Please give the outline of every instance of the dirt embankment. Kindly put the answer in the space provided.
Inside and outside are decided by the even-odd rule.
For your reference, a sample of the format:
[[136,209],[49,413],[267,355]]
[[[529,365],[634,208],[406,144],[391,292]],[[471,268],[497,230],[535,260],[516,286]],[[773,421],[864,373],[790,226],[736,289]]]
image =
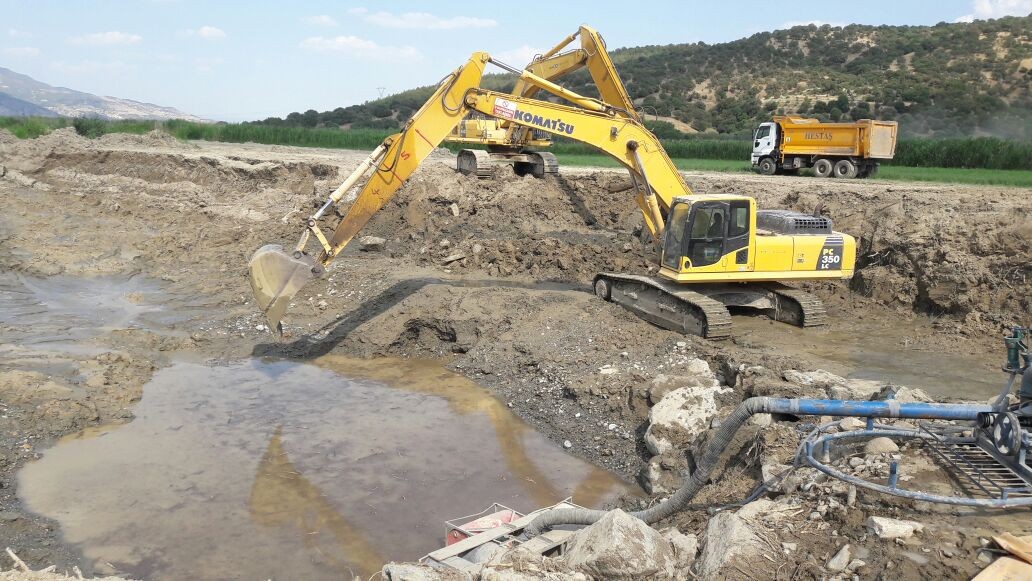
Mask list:
[[[721,382],[733,384],[743,366],[763,366],[766,371],[745,390],[733,391],[716,403],[723,410],[752,392],[800,394],[806,390],[782,379],[784,369],[817,369],[823,362],[787,351],[774,353],[739,342],[712,343],[660,330],[589,294],[587,284],[597,271],[645,272],[650,268],[651,244],[642,242],[641,219],[618,171],[566,169],[559,177],[541,180],[504,175],[483,181],[454,173],[447,155],[431,159],[362,233],[386,238],[384,251],[364,252],[354,246],[290,309],[287,341],[275,341],[254,309],[246,279],[246,260],[262,243],[294,243],[302,218],[360,161],[362,153],[246,145],[180,143],[159,134],[83,139],[68,129],[31,141],[0,140],[0,190],[6,210],[1,218],[0,269],[24,277],[144,276],[161,284],[151,299],[184,316],[147,328],[108,330],[83,342],[101,351],[91,356],[62,354],[54,361],[71,367],[48,375],[20,354],[0,353],[0,401],[7,407],[3,425],[2,504],[14,507],[13,471],[54,437],[86,426],[131,417],[131,405],[154,368],[175,355],[214,356],[275,355],[307,359],[329,351],[365,355],[448,356],[453,367],[495,390],[500,399],[557,442],[570,441],[570,451],[632,478],[641,474],[650,456],[644,440],[657,377],[682,375],[698,356],[708,360]],[[755,195],[763,208],[785,207],[810,212],[820,206],[860,242],[860,271],[851,283],[807,284],[829,304],[833,328],[850,330],[863,318],[865,331],[923,324],[935,333],[914,332],[907,344],[953,352],[996,353],[996,338],[1004,323],[1028,321],[1029,295],[1025,293],[1032,226],[1025,210],[1029,192],[1015,189],[836,181],[721,174],[689,174],[686,179],[698,193],[729,192]],[[2,529],[17,530],[29,548],[18,553],[36,565],[50,559],[74,564],[74,555],[45,547],[53,536],[46,523],[24,515]],[[746,493],[759,476],[757,463],[741,462],[719,496],[733,499]],[[772,428],[758,438],[793,438],[792,429]],[[761,346],[777,348],[779,335],[774,326]],[[45,355],[28,349],[36,364]],[[63,405],[57,417],[46,410]]]

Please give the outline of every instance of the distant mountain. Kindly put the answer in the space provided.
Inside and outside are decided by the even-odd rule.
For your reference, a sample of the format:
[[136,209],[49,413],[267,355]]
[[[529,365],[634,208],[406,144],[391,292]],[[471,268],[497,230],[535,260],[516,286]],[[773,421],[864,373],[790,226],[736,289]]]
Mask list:
[[58,114],[35,104],[16,98],[4,93],[0,93],[0,116],[17,116],[15,117],[28,116],[57,117]]
[[205,120],[173,108],[109,96],[99,96],[62,87],[55,87],[38,81],[28,76],[0,67],[0,114],[16,116],[41,115],[48,116],[91,117],[112,120],[152,119],[157,120],[180,119],[198,121]]
[[[831,120],[863,118],[898,119],[902,135],[939,137],[991,135],[1019,139],[1032,139],[1032,16],[963,23],[942,23],[930,26],[806,25],[756,34],[739,40],[712,45],[703,43],[650,46],[611,50],[611,55],[630,94],[649,119],[665,119],[684,132],[748,133],[758,123],[777,113],[800,114]],[[324,112],[292,113],[282,124],[394,128],[404,122],[433,91],[424,86],[363,104]],[[581,71],[561,80],[561,84],[580,93],[597,96],[587,73]],[[512,86],[512,75],[485,77],[491,84]],[[442,74],[459,62],[442,67]]]

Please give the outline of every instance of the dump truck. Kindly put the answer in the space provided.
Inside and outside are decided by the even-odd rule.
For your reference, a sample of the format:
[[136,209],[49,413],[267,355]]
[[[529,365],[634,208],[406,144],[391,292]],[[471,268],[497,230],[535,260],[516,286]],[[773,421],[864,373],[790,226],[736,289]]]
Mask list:
[[754,133],[751,160],[754,168],[764,175],[785,174],[792,175],[805,168],[812,168],[816,177],[863,178],[872,176],[877,172],[880,161],[892,159],[896,149],[897,122],[865,119],[846,123],[824,123],[816,119],[791,116],[777,116],[771,121],[760,124]]

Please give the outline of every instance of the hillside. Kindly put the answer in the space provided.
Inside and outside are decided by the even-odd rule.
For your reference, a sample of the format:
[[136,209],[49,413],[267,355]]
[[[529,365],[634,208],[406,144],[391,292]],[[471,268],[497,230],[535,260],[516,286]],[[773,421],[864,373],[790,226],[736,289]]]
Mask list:
[[56,113],[32,103],[11,96],[4,93],[0,93],[0,115],[6,116],[21,117],[35,116],[38,117],[57,117]]
[[[903,135],[940,137],[990,135],[1016,139],[1032,139],[1032,16],[930,26],[798,26],[791,29],[760,33],[732,42],[710,45],[703,43],[637,47],[612,51],[613,58],[633,98],[647,113],[683,123],[681,130],[744,134],[773,113],[799,113],[829,120],[870,117],[899,120]],[[270,119],[265,121],[290,125],[353,125],[357,127],[393,128],[399,126],[428,96],[431,88],[423,87],[360,105],[323,112],[292,113],[286,120]],[[589,77],[582,72],[566,78],[562,84],[578,92],[593,94]],[[511,86],[512,76],[498,74],[489,81],[496,86]]]
[[172,108],[109,96],[99,96],[62,87],[56,87],[0,66],[0,114],[15,116],[45,116],[90,117],[111,120],[157,120],[180,119],[199,121],[203,119]]

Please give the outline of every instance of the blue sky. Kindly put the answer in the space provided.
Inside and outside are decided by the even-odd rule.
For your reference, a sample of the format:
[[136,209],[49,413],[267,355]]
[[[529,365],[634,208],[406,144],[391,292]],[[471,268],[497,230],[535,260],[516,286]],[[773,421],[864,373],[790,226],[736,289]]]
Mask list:
[[366,2],[295,1],[288,3],[183,0],[97,1],[0,0],[0,65],[50,84],[170,106],[214,120],[252,120],[309,108],[324,110],[377,98],[381,86],[388,93],[436,82],[476,50],[486,50],[509,64],[519,65],[586,23],[602,32],[609,48],[702,41],[714,44],[805,22],[922,25],[1032,12],[1032,0],[865,1],[860,11],[855,4],[820,1],[783,1],[776,4],[753,2],[702,2],[654,0],[639,4],[595,2],[413,2],[401,0],[386,4]]

